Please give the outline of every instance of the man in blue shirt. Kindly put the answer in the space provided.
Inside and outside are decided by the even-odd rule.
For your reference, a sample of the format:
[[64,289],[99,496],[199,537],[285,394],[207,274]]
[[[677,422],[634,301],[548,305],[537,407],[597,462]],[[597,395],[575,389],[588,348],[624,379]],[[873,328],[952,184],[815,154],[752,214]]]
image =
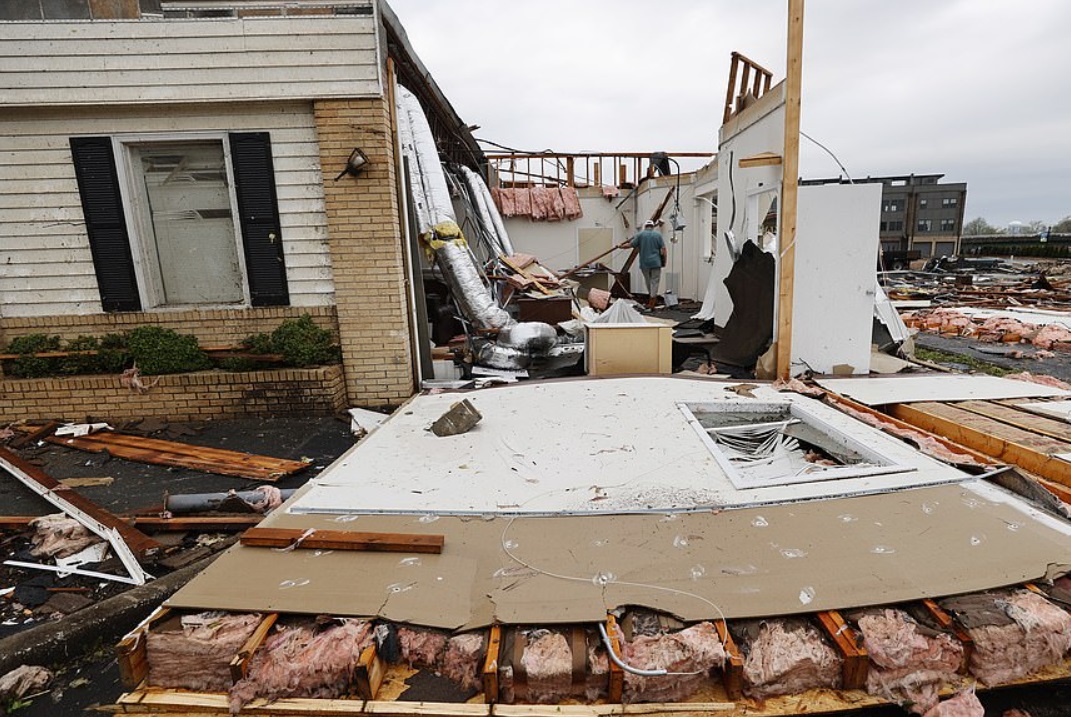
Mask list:
[[661,234],[654,229],[655,221],[647,220],[643,226],[643,230],[635,235],[629,245],[639,250],[639,265],[647,286],[649,296],[647,308],[653,310],[656,305],[662,268],[665,264],[666,258],[666,248]]

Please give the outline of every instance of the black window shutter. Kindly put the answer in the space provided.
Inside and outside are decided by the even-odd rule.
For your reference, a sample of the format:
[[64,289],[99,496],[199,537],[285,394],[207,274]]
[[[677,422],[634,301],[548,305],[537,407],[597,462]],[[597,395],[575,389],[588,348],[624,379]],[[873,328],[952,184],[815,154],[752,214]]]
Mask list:
[[269,133],[233,133],[229,135],[236,193],[252,304],[256,306],[289,305],[289,299]]
[[114,157],[111,137],[77,137],[70,140],[73,161],[103,309],[108,312],[141,310],[141,305]]

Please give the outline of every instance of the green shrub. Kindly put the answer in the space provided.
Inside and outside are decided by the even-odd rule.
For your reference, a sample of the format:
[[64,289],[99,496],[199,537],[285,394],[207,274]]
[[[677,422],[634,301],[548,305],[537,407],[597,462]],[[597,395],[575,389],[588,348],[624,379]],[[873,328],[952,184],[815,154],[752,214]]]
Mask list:
[[271,334],[263,333],[258,333],[248,337],[241,342],[243,347],[250,353],[259,354],[268,354],[275,353],[273,347]]
[[120,373],[131,365],[126,334],[109,333],[100,337],[97,359],[98,371],[102,373]]
[[125,336],[130,355],[142,374],[151,375],[191,372],[210,368],[212,364],[208,356],[200,348],[195,336],[181,335],[172,330],[157,326],[146,326],[133,329]]
[[[59,359],[59,373],[70,375],[101,373],[97,354],[90,355],[73,355]],[[80,336],[67,342],[64,350],[69,352],[98,351],[100,342],[98,338],[90,336]]]
[[338,363],[342,357],[338,346],[333,344],[330,332],[317,326],[307,313],[299,318],[285,320],[271,334],[272,353],[280,353],[283,357],[284,363],[291,366],[300,367],[334,363]]
[[[10,374],[17,377],[34,378],[56,375],[60,369],[63,359],[57,358],[42,358],[26,355],[13,360],[9,370]],[[60,350],[60,337],[43,334],[32,334],[12,339],[7,348],[7,353],[16,354],[30,354]]]

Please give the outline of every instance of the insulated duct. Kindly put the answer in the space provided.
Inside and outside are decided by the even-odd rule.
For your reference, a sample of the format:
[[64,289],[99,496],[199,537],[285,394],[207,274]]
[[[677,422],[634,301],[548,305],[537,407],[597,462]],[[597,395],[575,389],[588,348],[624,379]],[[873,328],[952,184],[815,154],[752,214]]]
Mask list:
[[461,166],[460,171],[468,187],[477,211],[483,224],[491,234],[497,250],[501,254],[512,256],[515,252],[506,230],[500,214],[482,177],[467,167]]

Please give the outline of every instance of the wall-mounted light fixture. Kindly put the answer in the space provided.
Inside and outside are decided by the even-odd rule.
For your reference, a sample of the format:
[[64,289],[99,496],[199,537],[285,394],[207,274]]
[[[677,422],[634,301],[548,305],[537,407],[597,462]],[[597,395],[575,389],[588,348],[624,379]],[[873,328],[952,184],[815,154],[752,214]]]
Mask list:
[[362,149],[358,148],[354,148],[347,161],[346,166],[335,178],[336,182],[344,176],[348,174],[352,176],[357,176],[369,163],[369,159]]

